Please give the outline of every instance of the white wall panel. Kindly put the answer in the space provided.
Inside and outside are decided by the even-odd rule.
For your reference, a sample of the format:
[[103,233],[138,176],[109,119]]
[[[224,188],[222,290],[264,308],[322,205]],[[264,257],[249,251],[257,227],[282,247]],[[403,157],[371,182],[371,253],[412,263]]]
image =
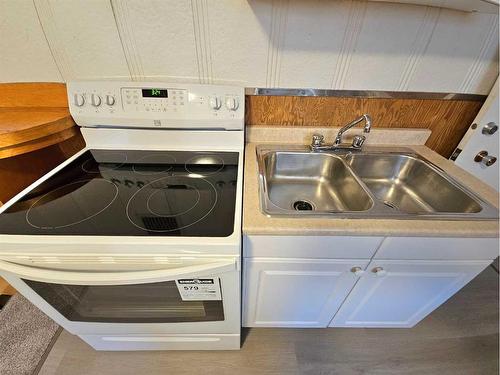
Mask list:
[[268,74],[268,60],[272,55],[268,53],[270,48],[271,28],[271,20],[275,11],[280,8],[281,2],[250,0],[246,1],[232,0],[220,0],[216,1],[208,1],[209,5],[208,12],[209,17],[210,33],[209,37],[211,41],[214,82],[221,83],[238,83],[248,86],[266,86]]
[[205,38],[205,31],[200,31],[195,35],[195,22],[199,27],[198,22],[194,17],[192,2],[188,0],[167,1],[163,0],[113,0],[112,2],[125,52],[129,62],[132,78],[137,80],[146,79],[167,79],[173,81],[181,80],[194,82],[198,82],[200,76],[206,75],[206,71],[202,64],[205,60],[206,53],[196,48],[200,46],[200,38]]
[[295,87],[456,92],[487,94],[498,74],[498,15],[470,13],[423,6],[348,0],[34,0],[36,10],[28,0],[0,2],[0,45],[5,52],[0,61],[0,81],[9,81],[129,78],[216,83],[230,83],[262,87]]
[[499,44],[499,30],[498,15],[486,17],[490,19],[488,29],[481,45],[481,50],[475,59],[462,83],[460,90],[462,92],[478,92],[486,94],[491,88],[493,82],[495,82],[498,76],[499,60],[499,52],[498,48]]
[[[412,91],[463,92],[475,92],[487,94],[494,82],[494,77],[491,81],[482,83],[483,75],[490,77],[496,76],[498,67],[498,16],[487,14],[477,14],[441,9],[439,19],[426,49],[407,88]],[[477,71],[475,67],[485,65],[484,74]]]
[[31,0],[18,0],[14,1],[0,1],[0,82],[47,81],[61,81],[62,78],[58,71],[37,16],[36,10]]
[[[282,57],[280,75],[276,86],[285,87],[294,87],[331,88],[339,77],[341,73],[341,65],[344,49],[344,31],[348,24],[349,17],[357,13],[353,3],[342,1],[328,1],[314,0],[310,1],[292,0],[289,5],[286,30],[282,31],[285,37],[281,53]],[[309,21],[314,18],[314,22]]]
[[34,0],[44,30],[60,71],[63,76],[64,80],[87,79],[93,79],[102,77],[113,78],[129,78],[129,74],[110,4],[108,0]]
[[413,68],[418,62],[419,57],[425,47],[437,19],[438,9],[419,6],[411,6],[399,7],[392,4],[368,3],[354,52],[346,69],[345,77],[341,82],[340,88],[383,90],[405,90],[408,76],[412,74]]

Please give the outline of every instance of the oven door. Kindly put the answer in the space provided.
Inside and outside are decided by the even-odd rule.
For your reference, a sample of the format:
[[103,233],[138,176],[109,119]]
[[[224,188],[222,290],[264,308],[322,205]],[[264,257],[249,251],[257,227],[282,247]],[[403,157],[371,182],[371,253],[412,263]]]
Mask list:
[[158,269],[158,264],[152,265],[150,270],[144,270],[144,263],[139,271],[128,271],[106,270],[90,271],[62,270],[60,265],[56,268],[37,267],[0,260],[0,272],[15,288],[49,316],[71,333],[78,334],[189,333],[193,334],[212,333],[232,333],[239,332],[240,322],[240,285],[238,258],[219,258],[214,260],[184,260],[181,266]]

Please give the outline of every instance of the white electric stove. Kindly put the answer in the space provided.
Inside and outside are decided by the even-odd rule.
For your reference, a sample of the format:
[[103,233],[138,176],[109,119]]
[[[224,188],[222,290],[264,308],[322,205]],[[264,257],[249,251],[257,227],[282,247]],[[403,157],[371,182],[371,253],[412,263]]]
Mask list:
[[240,282],[241,222],[244,128],[244,91],[241,87],[149,82],[113,82],[72,82],[67,85],[70,110],[86,141],[86,148],[37,181],[0,208],[0,274],[22,294],[68,331],[77,335],[97,350],[240,349]]

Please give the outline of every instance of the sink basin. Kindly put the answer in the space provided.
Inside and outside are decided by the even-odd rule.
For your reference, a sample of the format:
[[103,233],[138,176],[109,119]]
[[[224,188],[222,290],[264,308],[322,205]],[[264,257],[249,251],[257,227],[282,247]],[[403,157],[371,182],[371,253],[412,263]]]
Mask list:
[[441,175],[427,163],[412,156],[404,155],[351,154],[347,158],[349,165],[374,195],[378,199],[391,208],[410,213],[433,213],[437,212],[460,213],[476,213],[482,210],[481,205],[448,179]]
[[373,148],[361,151],[338,150],[325,152],[313,152],[302,146],[292,146],[280,147],[258,146],[257,155],[259,167],[261,210],[271,216],[287,216],[316,215],[343,218],[387,218],[410,219],[473,220],[483,220],[498,219],[498,210],[450,177],[443,171],[425,159],[407,149],[401,148]]
[[265,173],[265,187],[271,208],[280,211],[297,211],[332,212],[363,211],[369,209],[373,204],[371,199],[352,172],[343,159],[338,156],[329,154],[300,153],[292,152],[275,152],[266,155],[263,160]]

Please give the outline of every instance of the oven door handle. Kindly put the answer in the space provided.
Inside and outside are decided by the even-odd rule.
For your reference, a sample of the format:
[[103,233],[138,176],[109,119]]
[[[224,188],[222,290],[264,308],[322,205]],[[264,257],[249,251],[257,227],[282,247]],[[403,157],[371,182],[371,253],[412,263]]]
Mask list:
[[17,277],[35,281],[57,284],[92,285],[116,285],[139,284],[169,281],[181,278],[194,278],[211,275],[217,276],[219,274],[233,271],[237,269],[236,259],[229,259],[219,261],[170,269],[161,269],[142,271],[120,271],[110,272],[88,271],[67,271],[27,266],[0,260],[0,269],[13,274]]

